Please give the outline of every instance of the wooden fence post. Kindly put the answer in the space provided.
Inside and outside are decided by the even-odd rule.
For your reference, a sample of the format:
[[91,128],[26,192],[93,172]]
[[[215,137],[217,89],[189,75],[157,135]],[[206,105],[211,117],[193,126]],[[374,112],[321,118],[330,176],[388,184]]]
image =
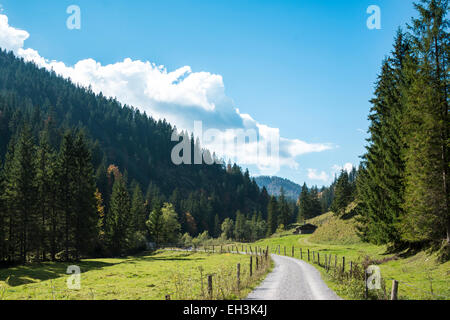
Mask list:
[[258,270],[259,268],[259,262],[258,255],[256,255],[255,258],[256,266],[255,270]]
[[239,292],[240,289],[240,263],[238,263],[237,266],[237,286]]
[[352,277],[353,265],[351,260],[350,262],[350,272],[349,270],[350,274],[350,277]]
[[294,246],[292,246],[292,257],[294,257]]
[[337,254],[335,254],[335,270],[337,267]]
[[391,296],[391,300],[397,300],[398,298],[398,282],[397,280],[393,280],[392,285]]
[[252,267],[253,262],[252,255],[250,255],[250,263],[249,267],[250,273],[250,277],[251,277],[253,272]]
[[367,276],[367,270],[364,270],[364,284],[365,288],[364,297],[367,301],[368,298],[368,291]]
[[278,253],[280,256],[280,245],[278,245]]
[[286,247],[284,245],[284,256],[286,256]]
[[320,267],[320,255],[318,251],[317,256],[318,260],[318,264]]
[[302,248],[300,248],[300,258],[302,261]]
[[313,263],[315,263],[315,252],[313,250]]
[[308,261],[310,261],[310,250],[308,248]]
[[345,257],[343,257],[342,264],[342,271],[344,274],[345,270]]
[[212,279],[212,275],[208,275],[208,294],[210,299],[212,299],[213,289]]

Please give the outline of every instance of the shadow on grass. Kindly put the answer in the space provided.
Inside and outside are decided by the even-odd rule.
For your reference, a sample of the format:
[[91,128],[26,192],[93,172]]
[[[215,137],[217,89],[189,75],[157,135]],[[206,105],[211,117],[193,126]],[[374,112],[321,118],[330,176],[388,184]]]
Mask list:
[[118,263],[109,263],[101,261],[80,261],[76,262],[49,262],[35,263],[27,265],[12,267],[5,269],[0,269],[0,281],[6,281],[8,278],[8,284],[11,286],[18,286],[39,281],[43,281],[67,276],[67,267],[71,265],[75,265],[79,266],[82,272],[86,272],[92,270],[100,269],[117,264]]
[[34,263],[26,265],[16,266],[4,269],[0,269],[0,281],[7,281],[8,285],[13,287],[46,280],[54,279],[67,276],[67,267],[71,265],[75,265],[80,267],[82,273],[93,270],[101,269],[120,264],[134,264],[138,262],[165,261],[202,261],[206,259],[202,257],[192,257],[192,253],[181,253],[174,255],[160,256],[160,252],[144,252],[141,254],[125,257],[121,257],[117,262],[108,262],[97,260],[84,260],[73,262],[46,262]]
[[[132,256],[133,260],[138,261],[202,261],[206,259],[202,257],[193,257],[191,256],[195,253],[191,252],[179,252],[175,251],[172,253],[177,253],[176,255],[170,256],[172,255],[164,256],[159,256],[157,255],[161,253],[160,252],[148,253],[137,256]],[[129,261],[133,264],[134,262]]]

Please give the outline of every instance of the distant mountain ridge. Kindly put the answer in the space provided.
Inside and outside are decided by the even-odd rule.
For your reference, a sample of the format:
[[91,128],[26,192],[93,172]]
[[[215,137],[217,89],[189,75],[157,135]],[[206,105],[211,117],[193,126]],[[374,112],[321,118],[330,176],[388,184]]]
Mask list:
[[259,176],[254,178],[256,182],[260,188],[265,187],[270,195],[279,196],[281,187],[284,189],[286,197],[293,200],[297,200],[298,197],[301,191],[301,186],[291,181],[291,180],[275,176]]

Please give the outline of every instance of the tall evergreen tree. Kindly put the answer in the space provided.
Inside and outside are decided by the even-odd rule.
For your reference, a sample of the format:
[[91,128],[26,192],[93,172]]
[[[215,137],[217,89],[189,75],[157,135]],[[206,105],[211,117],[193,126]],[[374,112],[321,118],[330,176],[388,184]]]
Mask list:
[[[75,216],[76,215],[75,208],[75,178],[77,164],[76,161],[74,135],[72,131],[66,131],[58,155],[56,167],[56,189],[58,213],[58,217],[55,223],[57,223],[58,233],[60,233],[64,249],[64,256],[66,261],[69,261],[72,257],[71,252],[74,246],[75,241],[74,236],[75,225],[76,221]],[[51,253],[53,261],[54,259],[58,248],[52,248]],[[58,223],[59,218],[62,223]]]
[[404,206],[405,214],[401,222],[402,239],[412,242],[432,241],[437,242],[446,239],[447,249],[450,245],[449,187],[448,177],[449,163],[448,157],[449,137],[448,71],[449,45],[450,38],[448,33],[449,21],[446,16],[448,11],[448,0],[423,0],[415,6],[419,13],[419,17],[414,19],[411,27],[413,51],[417,64],[409,63],[408,68],[408,76],[411,81],[406,93],[406,111],[408,117],[405,121],[407,150],[405,154],[406,167],[405,180],[405,201]]
[[336,214],[342,214],[345,210],[347,206],[352,200],[352,189],[347,171],[342,170],[336,184],[335,189],[335,196],[331,205],[330,209]]
[[56,237],[56,229],[52,229],[54,216],[56,212],[55,201],[54,167],[55,157],[55,152],[50,145],[49,138],[49,132],[47,129],[40,133],[40,140],[37,152],[37,173],[36,177],[37,191],[37,195],[39,202],[38,209],[40,217],[39,229],[40,253],[37,252],[38,257],[40,255],[42,260],[46,260],[51,247],[55,247]]
[[277,200],[275,196],[271,196],[271,197],[268,204],[267,212],[268,216],[267,221],[267,231],[266,236],[271,236],[277,230],[278,224],[277,226],[278,218],[278,204]]
[[155,242],[156,246],[160,245],[162,243],[163,239],[163,216],[161,208],[157,206],[157,207],[154,208],[150,214],[149,218],[146,223],[151,239]]
[[36,179],[35,146],[29,126],[25,125],[22,129],[18,141],[17,145],[14,149],[14,155],[11,162],[7,165],[5,175],[5,199],[8,211],[10,228],[9,232],[10,252],[10,259],[15,262],[17,257],[21,263],[26,263],[30,252],[34,249],[39,242],[37,233],[36,200]]
[[[405,116],[403,90],[406,85],[404,74],[405,62],[409,55],[410,42],[405,39],[405,35],[399,30],[396,37],[392,57],[385,60],[375,89],[375,98],[371,100],[372,106],[369,118],[371,122],[369,129],[370,137],[368,141],[367,152],[363,157],[363,169],[357,183],[359,203],[358,211],[363,215],[358,219],[362,222],[360,231],[365,239],[378,244],[391,243],[400,244],[400,236],[398,230],[398,222],[402,214],[402,207],[404,195],[404,185],[403,181],[404,171],[403,153],[406,149],[402,139],[404,135],[402,123]],[[349,177],[351,184],[353,179]]]
[[132,228],[134,232],[138,231],[142,231],[146,230],[145,222],[147,221],[147,215],[144,201],[144,197],[139,184],[136,184],[133,193],[131,204],[131,210]]
[[310,214],[311,210],[311,204],[310,193],[306,183],[304,183],[301,190],[298,201],[299,211],[298,218],[298,222],[302,222],[306,220],[307,219],[311,218]]
[[279,206],[279,210],[278,225],[282,224],[286,229],[289,224],[290,220],[290,209],[286,199],[285,194],[283,187],[281,187],[280,190],[280,196],[278,200]]
[[127,240],[129,239],[130,231],[130,227],[132,222],[130,218],[131,203],[129,194],[127,189],[126,182],[124,177],[119,177],[114,183],[112,196],[111,197],[110,210],[106,218],[106,226],[107,234],[106,234],[111,252],[115,255],[121,254],[127,247]]
[[97,200],[95,196],[96,190],[96,186],[94,178],[94,172],[91,153],[84,134],[81,132],[78,133],[74,142],[75,158],[74,193],[75,226],[74,233],[74,237],[75,241],[74,246],[74,258],[78,260],[81,254],[86,254],[92,249],[91,246],[98,234],[97,224],[98,222],[98,217],[96,208],[97,204]]

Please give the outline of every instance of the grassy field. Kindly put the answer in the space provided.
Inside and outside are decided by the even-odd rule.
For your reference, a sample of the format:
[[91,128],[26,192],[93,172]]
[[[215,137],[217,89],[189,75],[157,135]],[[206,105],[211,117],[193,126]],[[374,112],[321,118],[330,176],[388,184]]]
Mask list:
[[[99,299],[103,300],[124,299],[135,299],[158,300],[164,299],[168,293],[172,299],[209,299],[207,288],[207,275],[213,274],[213,299],[237,299],[245,297],[265,276],[268,270],[261,270],[249,278],[249,257],[237,254],[215,254],[174,251],[159,251],[155,253],[123,258],[105,259],[89,259],[74,263],[81,268],[81,290],[69,290],[66,283],[69,276],[66,271],[70,263],[52,262],[27,265],[4,269],[0,269],[0,299],[37,299],[41,300],[58,299]],[[241,263],[241,285],[238,291],[236,282],[236,264]]]
[[[319,226],[313,235],[292,235],[292,230],[273,235],[272,237],[255,242],[252,246],[269,247],[272,253],[277,252],[277,247],[280,246],[280,254],[284,255],[284,250],[286,246],[286,255],[291,256],[293,246],[295,250],[295,257],[300,259],[300,247],[303,252],[303,260],[307,260],[307,248],[311,253],[311,264],[312,262],[312,251],[320,253],[322,262],[325,254],[332,254],[332,266],[335,262],[335,255],[338,255],[338,265],[342,265],[342,256],[346,259],[346,269],[348,270],[350,261],[361,264],[364,260],[379,266],[386,286],[386,293],[389,294],[393,279],[400,281],[399,288],[399,299],[450,299],[450,261],[445,263],[439,263],[435,254],[427,252],[411,253],[405,252],[393,254],[387,252],[387,247],[374,245],[361,242],[356,234],[355,223],[353,218],[345,220],[339,219],[329,213],[308,221]],[[353,289],[348,287],[348,283],[339,283],[323,268],[315,264],[321,273],[324,280],[337,294],[346,299],[362,299],[362,292],[355,293]]]

